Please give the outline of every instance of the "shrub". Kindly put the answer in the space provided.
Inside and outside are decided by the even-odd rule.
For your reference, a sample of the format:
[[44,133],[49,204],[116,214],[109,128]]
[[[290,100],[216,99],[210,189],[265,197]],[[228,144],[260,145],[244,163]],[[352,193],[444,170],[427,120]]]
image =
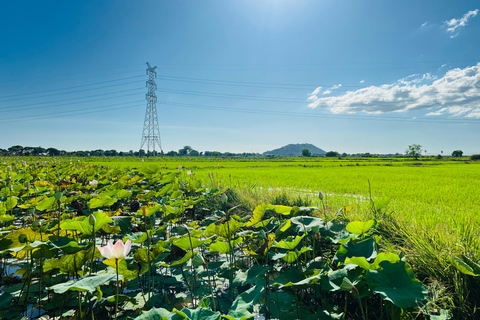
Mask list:
[[471,156],[470,159],[473,160],[480,160],[480,154],[475,154]]

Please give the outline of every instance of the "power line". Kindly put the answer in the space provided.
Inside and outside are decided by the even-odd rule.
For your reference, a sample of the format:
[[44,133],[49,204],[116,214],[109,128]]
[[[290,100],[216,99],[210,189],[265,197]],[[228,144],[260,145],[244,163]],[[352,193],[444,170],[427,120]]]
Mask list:
[[[135,89],[131,89],[119,91],[100,94],[68,99],[36,103],[29,103],[28,106],[39,105],[49,104],[54,103],[70,101],[74,101],[80,99],[84,99],[92,97],[101,96],[112,94],[121,93],[129,91],[136,91],[145,89],[143,88],[137,88]],[[139,94],[125,94],[127,95],[122,95],[111,97],[95,99],[91,100],[83,101],[72,102],[66,105],[73,104],[91,102],[110,99],[117,99],[123,97],[137,95]],[[4,107],[0,108],[0,112],[6,112],[2,110],[12,111],[8,109],[17,109],[13,111],[19,111],[33,109],[38,109],[36,108],[21,108],[27,105],[18,105],[14,106]],[[61,105],[48,106],[44,106],[44,108],[48,108],[58,106],[65,106],[65,104],[59,104]]]
[[480,119],[447,119],[443,118],[431,119],[421,119],[401,118],[382,116],[380,118],[377,116],[373,118],[370,116],[357,116],[345,115],[323,114],[301,113],[297,112],[279,111],[263,110],[257,109],[235,108],[194,104],[182,103],[167,101],[158,101],[160,104],[199,109],[206,109],[230,112],[234,112],[258,114],[285,116],[313,117],[316,118],[329,118],[342,119],[357,120],[390,121],[415,122],[422,122],[459,123],[478,124]]
[[[134,106],[122,107],[117,107],[105,109],[99,109],[106,107],[142,102],[141,100],[137,101],[133,101],[102,106],[97,106],[93,107],[67,111],[61,112],[55,112],[46,114],[38,115],[27,116],[17,117],[6,119],[1,119],[0,122],[19,122],[33,120],[40,120],[45,119],[56,118],[66,116],[71,116],[101,112],[115,110],[130,108],[138,106],[138,105]],[[87,110],[92,110],[94,111],[82,112],[78,112]]]
[[159,88],[158,91],[172,93],[178,93],[183,94],[203,96],[223,98],[234,99],[254,100],[261,101],[284,102],[301,103],[301,102],[305,103],[306,99],[289,98],[275,97],[267,97],[257,96],[245,95],[223,94],[206,92],[194,91],[182,90],[178,90]]
[[[315,84],[290,84],[286,83],[256,82],[243,81],[221,80],[198,78],[177,77],[171,76],[163,76],[161,75],[157,77],[162,80],[189,82],[190,82],[219,85],[229,85],[234,86],[255,87],[268,88],[291,89],[304,89],[322,87],[332,87],[335,85]],[[369,86],[349,85],[342,85],[342,87],[355,88],[365,88]]]
[[[54,89],[42,91],[33,92],[29,93],[22,93],[22,96],[28,95],[32,95],[51,92],[64,90],[73,89],[101,84],[119,81],[131,79],[136,78],[143,77],[143,75],[138,76],[130,77],[120,79],[112,80],[105,81],[87,84],[70,87]],[[111,85],[109,86],[99,87],[91,89],[86,89],[89,90],[93,90],[115,86],[134,83],[137,83],[137,81],[132,81],[134,82],[130,82],[124,83]],[[7,100],[0,101],[1,102],[11,101],[15,100],[26,99],[39,98],[37,97],[34,97],[30,98],[19,98]],[[17,94],[14,95],[6,96],[1,97],[0,99],[12,97],[16,97],[19,95]],[[60,94],[64,94],[71,93],[80,92],[83,90],[79,90],[79,91],[68,92],[64,93],[57,93]],[[44,96],[38,96],[41,97],[49,96],[51,95],[46,95]]]
[[[84,77],[75,77],[75,80],[81,79],[85,79],[94,77],[98,77],[98,72],[101,71],[105,71],[121,69],[118,67],[113,68],[96,69],[93,71],[83,71],[72,73],[70,72],[65,74],[49,75],[50,76],[31,77],[27,78],[30,80],[42,80],[42,82],[49,82],[58,81],[56,80],[45,81],[45,79],[60,78],[65,77],[69,77],[73,75],[90,74],[97,73],[97,75],[88,76]],[[25,82],[24,81],[26,80],[22,79],[11,79],[7,80],[4,80],[0,81],[0,83]],[[121,72],[109,73],[108,76],[120,75],[124,74],[133,73],[132,71],[125,71]],[[107,74],[103,73],[100,75],[104,76]],[[137,67],[135,66],[130,66],[133,67]]]

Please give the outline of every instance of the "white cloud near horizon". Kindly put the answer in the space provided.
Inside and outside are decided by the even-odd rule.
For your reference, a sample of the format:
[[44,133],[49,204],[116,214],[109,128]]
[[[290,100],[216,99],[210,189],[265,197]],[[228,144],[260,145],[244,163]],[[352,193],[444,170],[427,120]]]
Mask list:
[[[438,109],[425,114],[429,116],[436,116],[448,114],[473,118],[480,118],[480,62],[475,65],[462,69],[458,68],[447,71],[445,75],[439,79],[429,74],[409,76],[399,80],[392,84],[386,84],[378,86],[372,86],[353,91],[349,91],[343,95],[319,98],[317,95],[320,90],[312,92],[308,99],[311,103],[307,106],[313,108],[320,108],[327,109],[334,113],[352,113],[362,112],[373,114],[392,112],[404,112],[418,110]],[[424,84],[425,81],[432,82],[431,84]]]
[[423,27],[427,26],[428,22],[427,20],[426,22],[425,22],[420,26]]
[[454,18],[453,19],[444,21],[444,25],[447,26],[447,32],[452,33],[451,37],[449,38],[454,38],[459,35],[459,29],[465,27],[468,23],[469,19],[475,17],[478,13],[479,9],[475,9],[468,12],[458,19]]

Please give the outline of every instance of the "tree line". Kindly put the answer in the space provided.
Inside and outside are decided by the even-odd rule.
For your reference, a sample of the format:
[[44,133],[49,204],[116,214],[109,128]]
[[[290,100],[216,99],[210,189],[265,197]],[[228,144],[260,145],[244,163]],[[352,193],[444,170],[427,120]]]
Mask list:
[[246,156],[259,156],[259,154],[251,153],[234,153],[226,152],[224,153],[216,151],[208,151],[200,152],[194,149],[190,146],[185,146],[177,151],[161,152],[147,152],[144,150],[135,151],[131,150],[127,152],[123,151],[118,151],[113,149],[109,150],[104,150],[100,149],[83,151],[67,151],[54,148],[33,147],[16,145],[5,149],[0,148],[0,156],[64,156],[87,157],[97,157],[101,156],[112,157],[116,156],[129,157],[158,156],[166,156],[173,157],[178,156],[201,157],[223,157]]

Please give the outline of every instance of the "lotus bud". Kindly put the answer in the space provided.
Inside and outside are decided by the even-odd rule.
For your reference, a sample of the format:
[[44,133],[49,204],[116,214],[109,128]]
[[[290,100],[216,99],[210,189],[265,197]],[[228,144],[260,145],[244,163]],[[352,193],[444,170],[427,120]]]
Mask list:
[[96,221],[96,219],[94,215],[92,214],[90,214],[89,217],[89,224],[93,226],[95,225]]
[[323,201],[324,198],[322,193],[320,192],[319,192],[318,196],[321,201]]
[[224,204],[227,203],[228,199],[228,196],[224,193],[223,193],[220,198],[222,204],[223,202]]

